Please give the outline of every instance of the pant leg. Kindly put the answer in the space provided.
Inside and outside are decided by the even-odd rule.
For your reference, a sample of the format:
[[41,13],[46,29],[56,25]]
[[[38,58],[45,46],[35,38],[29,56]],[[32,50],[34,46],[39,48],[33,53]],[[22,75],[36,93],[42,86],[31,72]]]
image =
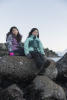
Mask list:
[[25,48],[19,48],[19,56],[25,56],[24,49]]
[[43,65],[45,60],[43,55],[38,52],[31,52],[32,58],[34,58],[34,60],[38,68],[41,68]]
[[35,62],[37,66],[40,70],[39,74],[37,75],[43,75],[45,73],[45,69],[50,65],[50,61],[46,59],[46,57],[38,52],[32,52],[31,54],[34,59]]

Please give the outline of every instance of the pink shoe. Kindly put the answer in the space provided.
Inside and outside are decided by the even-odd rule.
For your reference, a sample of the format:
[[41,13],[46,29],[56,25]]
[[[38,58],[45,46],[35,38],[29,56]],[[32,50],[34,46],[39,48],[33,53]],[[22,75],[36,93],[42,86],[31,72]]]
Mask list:
[[12,52],[8,54],[11,56],[14,56],[14,53]]

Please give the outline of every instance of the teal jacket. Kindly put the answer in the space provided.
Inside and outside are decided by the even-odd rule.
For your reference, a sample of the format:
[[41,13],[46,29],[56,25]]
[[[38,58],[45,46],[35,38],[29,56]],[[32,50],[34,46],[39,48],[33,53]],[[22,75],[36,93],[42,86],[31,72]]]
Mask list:
[[24,44],[24,51],[26,56],[28,54],[32,51],[37,51],[42,54],[45,55],[44,49],[42,44],[39,38],[34,36],[35,35],[31,35],[31,36],[27,38]]

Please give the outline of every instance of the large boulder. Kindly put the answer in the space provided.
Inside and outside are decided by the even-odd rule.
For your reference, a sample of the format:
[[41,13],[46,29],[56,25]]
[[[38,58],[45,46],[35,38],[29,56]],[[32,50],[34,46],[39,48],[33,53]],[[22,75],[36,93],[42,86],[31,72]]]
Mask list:
[[0,82],[3,86],[4,83],[4,85],[8,85],[10,81],[11,84],[15,82],[25,83],[24,84],[26,83],[24,82],[28,83],[26,82],[30,82],[30,80],[34,79],[36,76],[40,71],[41,70],[37,68],[35,63],[33,59],[27,59],[26,57],[16,56],[10,56],[12,57],[8,56],[3,56],[5,57],[1,57],[0,60],[0,80],[1,78],[3,83]]
[[66,95],[67,98],[67,52],[56,64],[57,69],[58,71],[58,75],[56,81],[56,83],[63,87],[65,91]]
[[[66,82],[64,87],[63,84],[60,80],[60,77],[58,81],[57,79],[56,81],[57,77],[61,76],[62,78],[62,76],[66,77],[67,80],[66,74],[67,76],[67,71],[66,66],[67,68],[67,63],[66,58],[67,60],[67,53],[62,59],[57,62],[57,63],[52,60],[47,60],[45,57],[46,61],[47,61],[45,66],[43,66],[47,69],[43,70],[43,74],[41,75],[39,75],[41,71],[41,68],[38,68],[35,63],[33,59],[27,59],[27,57],[17,56],[6,56],[0,57],[0,100],[5,100],[5,97],[8,100],[24,100],[23,96],[23,94],[26,100],[66,100],[66,98],[65,94],[67,90],[67,86]],[[17,90],[17,92],[13,91],[16,90]],[[15,96],[15,97],[13,96],[14,94]],[[17,85],[12,85],[15,84]],[[65,93],[64,91],[65,89]],[[17,95],[17,99],[16,97]],[[57,85],[58,84],[60,85]]]
[[37,76],[33,81],[31,85],[28,86],[25,90],[25,98],[27,98],[27,100],[66,100],[65,92],[64,91],[62,87],[58,85],[50,79],[48,77],[44,76]]
[[48,77],[53,80],[55,80],[58,74],[58,71],[56,67],[56,62],[52,61],[54,60],[49,60],[50,62],[50,64],[46,69],[44,73],[44,75]]
[[58,76],[62,77],[60,76],[62,76],[67,78],[67,53],[57,62],[56,66],[58,70]]
[[4,89],[1,91],[0,92],[0,100],[25,100],[23,97],[23,91],[15,84],[12,85],[8,87],[9,88]]
[[[41,69],[37,67],[33,59],[27,59],[27,57],[22,56],[24,57],[18,56],[10,56],[12,57],[8,56],[4,56],[0,58],[0,77],[1,81],[0,79],[0,85],[2,85],[4,87],[14,83],[23,83],[23,85],[26,85],[32,81],[30,80],[32,80],[40,73]],[[49,77],[49,78],[53,80],[54,79],[56,79],[58,73],[57,70],[56,66],[56,62],[55,62],[52,60],[45,60],[47,61],[46,65],[47,67],[46,69],[44,65],[45,71],[44,69],[43,74]]]

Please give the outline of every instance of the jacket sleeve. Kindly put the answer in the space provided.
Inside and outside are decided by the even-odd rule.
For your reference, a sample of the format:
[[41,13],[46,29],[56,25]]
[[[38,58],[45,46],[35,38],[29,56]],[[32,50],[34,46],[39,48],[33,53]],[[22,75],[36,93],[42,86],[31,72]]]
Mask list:
[[29,38],[27,38],[24,44],[24,49],[25,55],[29,54]]
[[6,41],[7,47],[9,52],[12,52],[13,51],[12,44],[12,35],[9,35]]
[[45,55],[44,48],[41,42],[42,41],[39,42],[40,50],[41,54]]

